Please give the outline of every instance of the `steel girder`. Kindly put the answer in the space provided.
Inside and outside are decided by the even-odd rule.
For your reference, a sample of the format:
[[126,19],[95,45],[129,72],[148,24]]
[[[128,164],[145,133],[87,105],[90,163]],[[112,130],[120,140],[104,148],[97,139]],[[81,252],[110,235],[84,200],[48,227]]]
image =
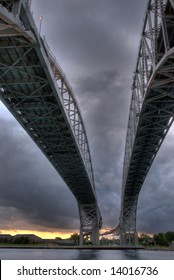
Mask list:
[[[98,206],[96,196],[93,172],[91,159],[88,141],[82,117],[73,92],[65,75],[51,52],[45,38],[41,38],[33,19],[30,10],[31,1],[21,0],[13,1],[0,1],[0,97],[2,101],[42,151],[64,180],[76,198],[80,209],[81,226],[85,232],[85,227],[90,225],[92,232],[93,226],[97,224],[98,231],[102,224],[100,212]],[[89,205],[93,210],[93,216],[89,211],[85,211],[84,205]],[[82,217],[82,211],[86,216],[86,221]]]
[[134,73],[132,88],[132,95],[128,125],[125,152],[123,172],[122,199],[121,203],[120,224],[120,232],[124,233],[128,232],[132,233],[136,233],[136,214],[138,197],[142,186],[150,167],[169,129],[173,121],[174,113],[174,4],[172,0],[149,0],[147,6],[138,54],[135,72]]

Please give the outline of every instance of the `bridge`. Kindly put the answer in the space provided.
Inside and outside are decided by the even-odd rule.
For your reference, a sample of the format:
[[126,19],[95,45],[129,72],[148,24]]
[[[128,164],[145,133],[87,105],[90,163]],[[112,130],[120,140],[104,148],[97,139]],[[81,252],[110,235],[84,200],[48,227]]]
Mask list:
[[[124,161],[122,193],[119,231],[122,243],[126,243],[128,240],[137,243],[136,217],[138,197],[145,179],[159,149],[163,141],[173,122],[174,114],[174,0],[148,0],[138,53],[137,61],[133,79],[132,90],[132,94],[128,124]],[[118,232],[118,226],[115,231]]]
[[80,220],[80,244],[83,244],[83,238],[86,233],[90,233],[93,244],[98,244],[99,240],[99,230],[102,225],[102,219],[97,201],[95,187],[92,165],[88,141],[82,116],[72,89],[65,75],[51,51],[45,38],[41,38],[36,26],[30,10],[31,1],[27,0],[0,0],[0,99],[44,154],[63,179],[77,200]]
[[[41,38],[34,21],[30,9],[31,0],[0,0],[0,96],[1,100],[38,146],[61,176],[76,198],[78,203],[80,220],[80,243],[83,244],[83,237],[90,234],[93,243],[98,245],[99,231],[102,225],[102,220],[96,197],[94,178],[88,141],[83,120],[72,89],[66,77],[51,51],[45,38]],[[120,234],[121,242],[125,244],[128,240],[136,244],[137,240],[136,218],[138,197],[145,179],[159,149],[173,122],[174,114],[174,0],[148,0],[142,31],[136,66],[133,78],[132,89],[132,94],[128,124],[124,159],[120,218],[119,225],[104,234]]]

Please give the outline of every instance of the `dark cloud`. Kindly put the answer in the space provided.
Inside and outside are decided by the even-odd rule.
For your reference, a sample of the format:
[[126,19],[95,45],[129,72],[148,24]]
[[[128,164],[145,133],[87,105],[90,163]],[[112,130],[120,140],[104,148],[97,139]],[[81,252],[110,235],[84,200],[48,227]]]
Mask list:
[[126,110],[126,106],[124,106],[124,101],[126,98],[122,78],[114,71],[101,71],[92,76],[86,77],[79,81],[79,100],[85,120],[86,128],[88,132],[94,168],[94,172],[99,202],[101,206],[103,218],[106,224],[114,226],[118,219],[120,204],[121,181],[122,173],[122,161],[124,146],[123,138],[124,140],[126,133],[127,117],[122,117],[122,110]]
[[[20,219],[27,220],[31,225],[38,225],[50,229],[59,229],[63,228],[67,229],[77,227],[78,229],[79,223],[77,217],[77,211],[74,198],[69,190],[53,168],[39,150],[32,142],[28,136],[19,126],[14,120],[6,120],[1,117],[0,142],[1,149],[0,152],[0,160],[1,164],[0,173],[0,190],[1,194],[0,199],[0,206],[9,207],[9,216],[8,222]],[[3,219],[3,215],[8,216],[8,211],[7,211],[1,213],[1,219]],[[69,211],[69,207],[71,207],[71,211]]]
[[49,42],[51,45],[61,64],[63,63],[65,71],[69,77],[77,75],[77,76],[87,74],[87,72],[104,68],[108,70],[118,68],[122,68],[125,72],[129,70],[132,71],[130,61],[135,64],[135,48],[138,49],[138,43],[140,31],[142,23],[142,16],[144,12],[144,4],[140,3],[140,1],[131,1],[131,5],[126,1],[98,0],[94,1],[78,0],[68,1],[70,0],[56,1],[51,1],[55,11],[51,9],[50,2],[43,0],[41,6],[39,1],[35,2],[33,0],[33,8],[39,26],[39,15],[42,14],[44,18],[42,28],[42,34],[46,34]]
[[173,163],[174,163],[172,150],[173,148],[173,136],[174,138],[173,128],[171,128],[155,160],[145,181],[144,185],[140,194],[138,208],[138,227],[141,231],[145,230],[147,232],[161,232],[174,230],[174,224],[173,220],[174,206],[173,201],[174,195],[173,180],[174,182]]
[[[97,194],[105,226],[114,226],[119,223],[120,200],[122,181],[122,174],[124,150],[131,93],[131,84],[136,62],[136,57],[139,44],[141,28],[145,11],[146,1],[132,0],[58,0],[39,0],[32,3],[32,8],[37,25],[39,27],[39,15],[44,16],[41,35],[46,35],[49,44],[73,86],[84,120],[88,136],[93,164]],[[0,220],[2,229],[6,227],[10,228],[15,223],[25,228],[29,226],[35,228],[51,230],[66,229],[75,229],[79,228],[78,214],[76,202],[71,193],[46,159],[23,131],[2,107],[0,113],[1,122],[0,133],[0,143],[1,147],[0,154],[0,189],[1,193],[0,204],[1,216]],[[172,138],[173,136],[171,132],[160,151],[143,186],[140,196],[138,207],[138,230],[142,231],[151,232],[174,230],[173,217],[173,200],[174,196],[173,179]]]

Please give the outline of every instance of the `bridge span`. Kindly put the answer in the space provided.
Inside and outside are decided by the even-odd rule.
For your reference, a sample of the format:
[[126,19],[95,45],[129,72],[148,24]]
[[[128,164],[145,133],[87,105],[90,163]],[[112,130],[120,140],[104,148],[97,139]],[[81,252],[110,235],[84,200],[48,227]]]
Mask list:
[[85,128],[79,108],[71,87],[65,75],[57,62],[48,45],[45,39],[41,37],[37,29],[30,10],[31,0],[0,0],[0,99],[34,141],[61,176],[77,200],[78,204],[80,220],[80,243],[83,244],[83,236],[86,232],[90,232],[93,244],[98,244],[99,240],[99,230],[102,225],[102,220],[97,201],[90,151]]
[[132,90],[132,95],[128,125],[124,160],[122,194],[120,220],[120,232],[121,242],[125,243],[127,239],[132,239],[135,244],[137,238],[136,227],[136,217],[138,197],[142,186],[147,174],[164,139],[173,122],[174,114],[174,0],[148,0],[138,53],[137,61],[133,79]]

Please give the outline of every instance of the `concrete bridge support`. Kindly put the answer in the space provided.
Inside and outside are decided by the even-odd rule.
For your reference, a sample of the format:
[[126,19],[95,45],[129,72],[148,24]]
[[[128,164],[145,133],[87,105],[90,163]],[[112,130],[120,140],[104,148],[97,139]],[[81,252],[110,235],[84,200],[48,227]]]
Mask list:
[[91,236],[91,238],[92,244],[97,245],[99,245],[99,227],[97,225],[93,225]]
[[83,228],[84,227],[80,226],[80,238],[79,245],[82,246],[86,243],[85,242],[91,241],[93,245],[99,245],[99,227],[95,226],[93,226],[92,231],[93,232],[87,233],[86,234],[84,230],[83,232]]
[[84,238],[82,226],[80,226],[80,232],[79,245],[82,246],[83,246],[84,242]]
[[98,210],[94,204],[87,204],[83,205],[79,205],[79,209],[80,223],[80,245],[81,247],[84,243],[86,239],[86,241],[91,241],[93,245],[99,245],[99,229],[100,227]]
[[134,246],[138,245],[138,236],[137,232],[120,232],[120,241],[121,245],[130,245]]

